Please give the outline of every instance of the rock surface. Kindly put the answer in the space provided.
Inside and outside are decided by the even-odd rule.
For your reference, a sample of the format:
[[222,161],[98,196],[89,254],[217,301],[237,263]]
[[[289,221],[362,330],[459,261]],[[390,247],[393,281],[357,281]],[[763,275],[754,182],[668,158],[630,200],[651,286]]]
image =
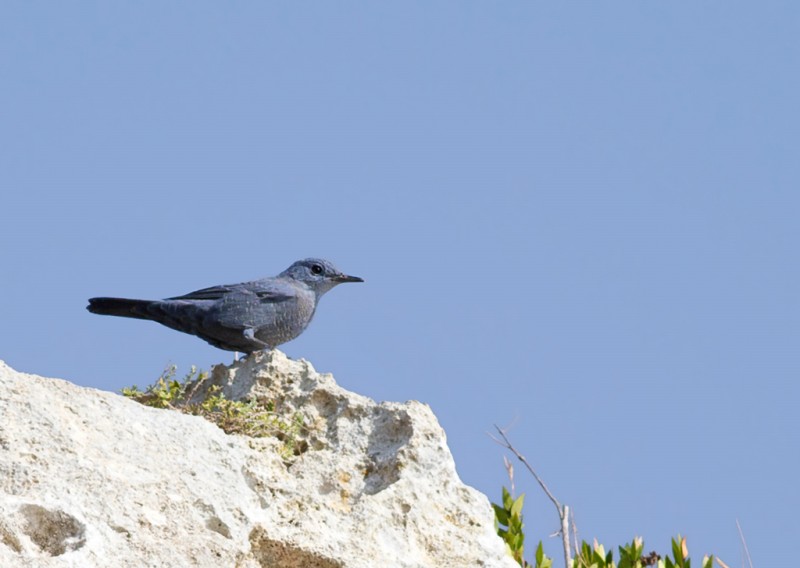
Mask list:
[[317,373],[307,361],[292,361],[278,351],[255,355],[230,367],[216,366],[209,382],[220,386],[228,398],[270,400],[286,416],[301,414],[308,429],[295,441],[293,458],[280,457],[287,445],[276,437],[254,438],[227,434],[203,418],[144,406],[116,394],[80,387],[64,381],[19,373],[0,362],[0,566],[29,567],[81,566],[150,567],[169,566],[334,568],[339,567],[516,567],[494,531],[492,511],[486,497],[459,481],[443,432],[429,408],[417,402],[379,404],[337,386],[331,375]]

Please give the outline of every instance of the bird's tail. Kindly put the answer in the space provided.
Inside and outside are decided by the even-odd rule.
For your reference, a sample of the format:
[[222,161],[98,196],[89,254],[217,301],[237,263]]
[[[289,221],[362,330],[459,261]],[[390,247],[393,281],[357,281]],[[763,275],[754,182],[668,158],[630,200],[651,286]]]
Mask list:
[[148,300],[144,300],[104,297],[98,297],[89,299],[88,311],[95,314],[116,316],[141,319],[153,319],[152,313],[149,309],[153,302]]

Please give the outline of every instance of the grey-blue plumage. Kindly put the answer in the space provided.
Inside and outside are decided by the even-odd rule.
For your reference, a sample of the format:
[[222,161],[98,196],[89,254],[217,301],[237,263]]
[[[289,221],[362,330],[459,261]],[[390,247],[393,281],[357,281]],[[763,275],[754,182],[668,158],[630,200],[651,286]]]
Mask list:
[[195,291],[185,295],[156,301],[105,297],[91,298],[86,309],[96,314],[152,320],[179,331],[198,336],[214,346],[222,349],[247,353],[267,349],[272,349],[297,337],[304,331],[312,319],[321,296],[338,284],[345,282],[363,282],[362,278],[345,275],[327,260],[310,258],[296,262],[276,277],[237,284],[216,286]]

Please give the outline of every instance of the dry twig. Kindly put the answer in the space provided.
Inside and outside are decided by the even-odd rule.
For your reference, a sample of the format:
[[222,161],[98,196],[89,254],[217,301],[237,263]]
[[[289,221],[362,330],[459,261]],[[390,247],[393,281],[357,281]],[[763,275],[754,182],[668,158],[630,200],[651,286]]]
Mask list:
[[[566,568],[572,567],[572,559],[570,539],[570,511],[569,506],[561,504],[552,493],[542,479],[537,473],[524,456],[512,445],[507,436],[506,431],[495,425],[496,430],[500,436],[500,440],[490,434],[490,436],[494,441],[505,448],[516,456],[518,460],[524,464],[527,469],[533,476],[544,492],[554,505],[558,512],[560,523],[560,530],[564,552],[565,564]],[[574,512],[573,514],[573,528],[574,526]]]
[[739,522],[736,518],[736,523],[740,538],[743,548],[744,555],[749,563],[750,568],[753,568],[753,564],[749,552],[744,535]]

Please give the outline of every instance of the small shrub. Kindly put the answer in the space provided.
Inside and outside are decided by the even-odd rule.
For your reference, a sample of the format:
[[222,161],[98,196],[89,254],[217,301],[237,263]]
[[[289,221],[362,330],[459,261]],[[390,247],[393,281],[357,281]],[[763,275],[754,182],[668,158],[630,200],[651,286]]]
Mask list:
[[[679,537],[672,539],[672,557],[668,554],[663,557],[654,551],[644,555],[644,540],[638,537],[630,543],[619,547],[619,563],[614,562],[613,551],[606,552],[604,546],[595,541],[591,546],[584,540],[572,561],[571,568],[646,568],[652,566],[659,568],[691,568],[691,564],[685,538]],[[495,524],[498,534],[506,544],[508,553],[524,568],[553,568],[553,560],[544,554],[542,541],[539,541],[534,557],[534,565],[524,559],[524,539],[522,509],[524,502],[524,493],[515,499],[504,486],[502,492],[502,505],[492,504],[495,514]],[[699,568],[712,568],[714,556],[703,556]]]
[[[527,568],[530,564],[524,560],[524,536],[521,510],[524,503],[524,493],[515,499],[504,486],[502,492],[502,505],[492,504],[495,514],[495,526],[498,534],[505,542],[509,553],[523,568]],[[549,564],[541,566],[547,568]]]
[[282,442],[280,453],[284,459],[289,459],[298,453],[300,435],[306,430],[302,416],[299,412],[287,417],[276,412],[274,402],[262,403],[254,399],[246,401],[235,401],[227,399],[216,384],[209,388],[203,401],[198,403],[188,402],[207,378],[208,374],[193,367],[181,380],[175,378],[177,367],[172,365],[151,385],[142,391],[136,385],[121,389],[123,395],[142,404],[156,408],[176,410],[187,414],[200,416],[215,424],[227,433],[255,437],[277,436]]
[[[672,557],[668,554],[662,557],[654,551],[645,555],[643,539],[637,537],[630,543],[619,547],[620,559],[618,563],[614,563],[612,550],[606,553],[603,546],[595,541],[592,546],[583,541],[579,553],[573,561],[573,568],[645,568],[652,566],[659,568],[691,568],[691,562],[686,545],[686,539],[679,536],[672,539]],[[701,561],[700,568],[712,568],[713,562],[713,556],[704,556]]]

